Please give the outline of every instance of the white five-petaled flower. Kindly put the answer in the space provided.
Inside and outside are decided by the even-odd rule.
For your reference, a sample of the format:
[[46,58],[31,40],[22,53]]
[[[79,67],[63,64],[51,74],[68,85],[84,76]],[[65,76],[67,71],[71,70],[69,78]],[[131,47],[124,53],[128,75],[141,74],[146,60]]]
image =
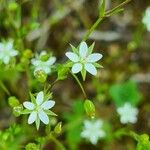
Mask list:
[[95,61],[96,62],[102,58],[102,54],[96,53],[91,54],[93,49],[93,47],[89,48],[88,47],[86,43],[87,42],[81,42],[80,46],[79,47],[79,51],[70,52],[66,52],[66,56],[73,62],[72,71],[72,73],[77,73],[81,71],[85,70],[91,74],[96,76],[97,72],[95,65]]
[[117,111],[120,116],[120,122],[123,124],[129,123],[133,123],[133,124],[137,122],[138,109],[134,107],[129,103],[125,103],[122,107],[117,108]]
[[35,59],[34,57],[31,61],[31,62],[34,66],[35,70],[34,68],[34,75],[35,73],[35,72],[41,70],[45,72],[47,74],[49,74],[51,72],[51,68],[54,63],[55,63],[56,59],[56,57],[49,57],[48,59],[44,60],[42,60],[42,56],[46,56],[48,54],[44,51],[42,51],[39,56],[37,55]]
[[150,31],[150,8],[149,6],[146,10],[142,21],[145,25],[148,31]]
[[13,41],[9,41],[5,43],[0,43],[0,59],[4,64],[8,64],[11,58],[17,55],[18,55],[18,51],[13,48]]
[[34,103],[32,102],[25,101],[23,104],[23,105],[26,109],[30,111],[30,114],[28,120],[28,124],[32,124],[34,122],[38,120],[41,120],[44,124],[48,124],[49,122],[49,118],[47,114],[47,111],[55,105],[55,101],[51,100],[48,100],[44,101],[44,95],[43,91],[42,91],[38,93]]
[[81,137],[85,138],[91,142],[91,143],[95,145],[96,143],[97,145],[98,140],[101,138],[105,137],[106,135],[105,131],[102,129],[103,125],[103,121],[99,119],[99,120],[92,121],[86,120],[84,122],[84,128],[82,132],[81,133]]

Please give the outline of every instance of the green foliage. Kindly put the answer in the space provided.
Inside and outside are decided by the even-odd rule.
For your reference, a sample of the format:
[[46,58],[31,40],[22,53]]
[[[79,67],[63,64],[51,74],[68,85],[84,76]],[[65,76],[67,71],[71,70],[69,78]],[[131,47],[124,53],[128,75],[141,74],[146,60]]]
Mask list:
[[137,135],[136,139],[138,142],[137,146],[137,150],[149,150],[150,148],[150,143],[149,136],[147,134],[143,134],[138,136]]
[[19,144],[22,140],[23,141],[22,135],[22,131],[23,131],[19,125],[13,125],[11,126],[7,129],[3,131],[0,131],[0,149],[3,150],[13,150],[17,149],[15,150],[19,149]]
[[40,146],[38,146],[34,143],[30,143],[26,145],[25,149],[28,150],[40,150],[39,147]]
[[67,135],[67,140],[69,145],[69,149],[72,150],[76,150],[77,148],[77,146],[81,140],[81,136],[80,136],[82,128],[83,115],[84,113],[83,102],[79,100],[76,100],[73,104],[72,109],[72,113],[65,113],[64,118],[65,116],[65,118],[68,123],[66,137]]
[[112,99],[116,105],[117,107],[121,106],[125,103],[128,102],[135,106],[139,103],[141,98],[141,94],[140,94],[138,89],[136,83],[135,83],[131,81],[127,81],[127,82],[119,84],[116,84],[111,86],[109,91],[110,95],[112,98]]

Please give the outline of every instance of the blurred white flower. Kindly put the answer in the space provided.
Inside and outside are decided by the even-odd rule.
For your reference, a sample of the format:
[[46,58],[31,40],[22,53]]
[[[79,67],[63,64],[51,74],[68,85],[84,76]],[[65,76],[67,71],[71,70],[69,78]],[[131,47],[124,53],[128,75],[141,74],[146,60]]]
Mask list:
[[82,132],[81,133],[81,137],[85,138],[91,142],[91,143],[95,145],[96,143],[97,145],[98,140],[101,138],[105,137],[106,135],[105,131],[102,129],[103,125],[103,121],[99,119],[99,120],[92,121],[86,120],[84,122],[84,128]]
[[8,64],[11,58],[17,55],[18,55],[18,51],[13,48],[13,41],[9,41],[5,43],[0,43],[0,59],[4,64]]
[[35,69],[34,70],[34,75],[35,73],[35,72],[41,70],[45,72],[47,74],[49,74],[51,72],[51,68],[54,63],[55,63],[56,59],[55,57],[49,57],[45,51],[42,51],[39,56],[37,55],[35,59],[34,57],[31,61],[31,62],[33,65]]
[[125,103],[122,107],[117,108],[117,111],[120,116],[120,122],[123,124],[129,123],[133,123],[133,124],[137,122],[138,109],[134,107],[129,103]]
[[95,75],[97,74],[96,65],[95,67],[95,62],[96,62],[102,58],[102,54],[96,53],[91,54],[94,46],[93,44],[92,46],[88,48],[87,44],[85,43],[87,42],[81,42],[80,46],[79,47],[79,51],[74,47],[72,45],[72,50],[75,52],[66,52],[66,56],[73,62],[72,71],[72,73],[77,73],[83,70],[85,70],[90,73],[90,74]]
[[145,25],[148,31],[150,31],[150,8],[149,6],[146,10],[142,21]]
[[36,102],[31,102],[25,101],[23,104],[24,107],[28,110],[29,110],[30,115],[29,116],[28,120],[28,124],[32,124],[33,122],[37,122],[41,120],[44,124],[48,124],[49,123],[48,110],[52,108],[55,104],[55,101],[51,100],[45,100],[44,102],[44,95],[43,91],[42,91],[38,93],[36,98],[35,101]]

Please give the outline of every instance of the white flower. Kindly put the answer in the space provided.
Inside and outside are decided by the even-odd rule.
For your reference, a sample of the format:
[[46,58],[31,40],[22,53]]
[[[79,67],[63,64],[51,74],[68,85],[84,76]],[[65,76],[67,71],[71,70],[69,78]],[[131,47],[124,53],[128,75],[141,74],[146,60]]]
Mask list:
[[29,110],[30,115],[29,116],[28,120],[28,124],[32,124],[34,122],[39,120],[39,121],[41,120],[44,124],[48,124],[49,122],[49,118],[47,114],[48,114],[48,110],[54,106],[55,105],[55,101],[51,100],[48,100],[44,101],[44,95],[43,91],[42,91],[38,93],[36,98],[35,101],[36,102],[31,102],[25,101],[23,104],[24,107],[28,110]]
[[145,14],[142,21],[145,25],[148,31],[150,31],[150,7],[148,7],[145,12]]
[[37,57],[32,59],[31,62],[34,66],[35,70],[34,68],[34,75],[36,71],[42,70],[47,74],[49,74],[51,72],[51,68],[54,63],[55,63],[56,59],[55,57],[50,57],[45,60],[42,60],[42,57],[47,55],[48,54],[44,51],[42,52],[41,52],[39,56],[37,54]]
[[102,58],[102,55],[98,53],[95,53],[91,54],[93,49],[94,44],[93,46],[92,44],[92,46],[88,48],[87,44],[85,42],[81,42],[80,47],[79,45],[79,50],[80,51],[76,50],[76,48],[72,46],[72,49],[77,51],[71,52],[66,52],[66,56],[73,62],[72,71],[72,73],[77,73],[81,71],[81,73],[84,69],[85,70],[91,74],[96,76],[97,72],[95,65],[95,61],[96,62]]
[[15,56],[18,55],[18,51],[13,48],[13,41],[9,41],[5,43],[0,43],[0,59],[4,64],[8,64],[12,56],[13,57]]
[[120,121],[122,124],[131,123],[136,123],[137,121],[138,109],[134,107],[129,103],[125,103],[122,107],[117,108],[117,111],[120,116]]
[[81,137],[85,138],[91,142],[93,144],[97,144],[97,141],[101,138],[105,137],[106,133],[104,132],[102,128],[103,124],[103,121],[101,120],[97,120],[93,121],[85,120],[84,123],[84,128],[82,132],[81,133]]

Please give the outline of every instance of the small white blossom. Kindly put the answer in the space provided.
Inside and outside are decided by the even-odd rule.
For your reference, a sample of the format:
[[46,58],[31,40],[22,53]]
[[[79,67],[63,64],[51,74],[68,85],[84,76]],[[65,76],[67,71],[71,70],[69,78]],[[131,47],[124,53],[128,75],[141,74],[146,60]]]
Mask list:
[[146,10],[142,21],[145,25],[148,31],[150,31],[150,8],[149,6]]
[[4,64],[8,64],[9,63],[11,58],[17,55],[18,55],[18,51],[13,48],[13,41],[9,41],[5,43],[0,43],[0,59]]
[[102,54],[96,53],[91,54],[93,49],[93,47],[89,48],[88,47],[86,43],[87,42],[81,42],[80,46],[79,47],[79,52],[78,50],[75,52],[66,52],[66,56],[73,62],[72,71],[72,73],[76,73],[75,74],[81,71],[85,70],[91,74],[96,76],[97,72],[95,65],[95,61],[96,62],[102,58]]
[[45,60],[42,60],[42,56],[46,56],[48,54],[44,51],[42,51],[39,56],[37,55],[35,59],[34,57],[31,61],[31,62],[33,65],[35,69],[34,70],[34,75],[35,73],[35,72],[41,70],[45,72],[47,74],[51,73],[51,69],[53,64],[55,63],[56,59],[55,57],[50,57]]
[[32,124],[32,123],[37,121],[40,120],[45,124],[48,124],[49,122],[49,118],[47,114],[49,109],[50,109],[55,105],[55,101],[51,100],[45,100],[44,102],[44,95],[43,91],[42,91],[38,93],[36,98],[35,101],[36,102],[31,102],[25,101],[23,104],[24,107],[28,110],[29,110],[30,114],[28,120],[28,124]]
[[120,122],[123,124],[129,123],[133,123],[133,124],[137,122],[138,109],[134,107],[129,103],[125,103],[122,107],[117,108],[117,111],[120,116]]
[[106,135],[105,131],[102,129],[103,125],[103,121],[101,120],[97,120],[93,121],[85,120],[84,123],[84,128],[82,132],[81,133],[81,137],[85,138],[91,142],[91,143],[95,145],[96,143],[97,145],[98,140],[101,138],[105,137]]

